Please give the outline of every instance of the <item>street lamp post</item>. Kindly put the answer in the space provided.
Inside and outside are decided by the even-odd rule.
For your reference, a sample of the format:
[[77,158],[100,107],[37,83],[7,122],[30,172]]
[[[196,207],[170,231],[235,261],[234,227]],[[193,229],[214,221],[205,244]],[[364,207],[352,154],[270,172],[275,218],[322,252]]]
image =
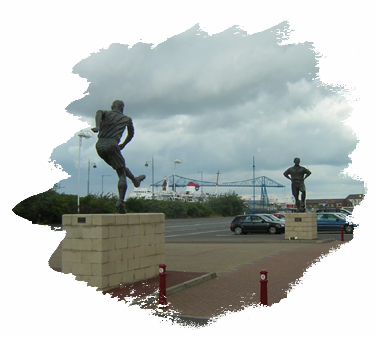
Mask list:
[[83,137],[87,139],[91,137],[91,135],[87,132],[81,131],[77,134],[79,138],[79,142],[78,161],[78,183],[77,202],[77,213],[80,213],[80,173],[80,163],[81,151],[82,139]]
[[200,171],[197,173],[201,173],[201,196],[203,193],[203,185],[202,187],[203,181],[203,173],[204,172]]
[[173,189],[175,193],[176,191],[175,182],[175,178],[176,164],[182,163],[181,162],[180,160],[176,158],[174,161],[174,170],[173,185]]
[[106,176],[112,177],[110,176],[112,175],[102,175],[102,197],[103,195],[103,178]]
[[151,163],[152,169],[152,199],[154,199],[154,159],[152,156],[152,161],[146,161],[146,162],[145,166],[148,167],[148,163]]
[[97,168],[96,163],[90,163],[90,159],[88,159],[87,178],[87,195],[89,195],[90,178],[90,170],[91,164],[93,168]]

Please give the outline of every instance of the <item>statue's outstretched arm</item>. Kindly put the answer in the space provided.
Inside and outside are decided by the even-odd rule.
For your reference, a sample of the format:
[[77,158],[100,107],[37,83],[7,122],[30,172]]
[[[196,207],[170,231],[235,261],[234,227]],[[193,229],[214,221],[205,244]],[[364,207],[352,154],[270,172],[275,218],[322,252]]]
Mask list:
[[134,135],[134,129],[132,121],[130,121],[130,122],[127,126],[127,136],[124,142],[120,144],[119,145],[121,151],[129,142],[130,142]]
[[100,128],[100,124],[102,119],[103,113],[101,110],[98,110],[95,115],[95,122],[96,126],[95,127],[91,129],[94,133],[97,133],[98,132]]

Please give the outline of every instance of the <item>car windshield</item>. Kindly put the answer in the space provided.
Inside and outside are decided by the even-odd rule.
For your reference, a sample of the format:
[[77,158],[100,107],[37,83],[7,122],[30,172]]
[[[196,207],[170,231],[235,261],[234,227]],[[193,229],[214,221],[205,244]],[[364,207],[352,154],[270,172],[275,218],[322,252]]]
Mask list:
[[343,219],[346,219],[347,215],[348,214],[340,213],[336,213],[337,216]]
[[274,219],[269,219],[271,218],[267,216],[269,215],[259,215],[261,218],[268,222],[270,222]]

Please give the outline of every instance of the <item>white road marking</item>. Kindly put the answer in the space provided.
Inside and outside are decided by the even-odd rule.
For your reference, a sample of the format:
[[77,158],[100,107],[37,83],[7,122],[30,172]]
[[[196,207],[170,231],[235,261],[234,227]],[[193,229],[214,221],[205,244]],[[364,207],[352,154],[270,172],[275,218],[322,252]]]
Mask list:
[[166,238],[169,237],[178,237],[190,235],[194,235],[208,233],[223,231],[230,231],[228,230],[215,230],[211,231],[198,232],[192,233],[187,233],[176,235],[171,235],[165,236]]
[[175,225],[166,225],[166,228],[185,227],[202,226],[202,227],[210,225],[217,225],[224,224],[228,224],[231,222],[218,222],[216,223],[205,223],[191,224]]

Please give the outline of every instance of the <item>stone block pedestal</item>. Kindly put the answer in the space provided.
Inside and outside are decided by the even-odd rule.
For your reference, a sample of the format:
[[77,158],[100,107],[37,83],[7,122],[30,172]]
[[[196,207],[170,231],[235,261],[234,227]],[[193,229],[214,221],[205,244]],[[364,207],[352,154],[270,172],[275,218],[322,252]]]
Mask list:
[[122,284],[128,284],[154,277],[158,275],[159,264],[165,263],[165,215],[158,213],[150,213],[146,214],[77,214],[63,215],[62,221],[63,229],[67,232],[62,244],[62,272],[75,274],[77,280],[84,281],[89,285],[103,291],[118,287]]
[[294,237],[299,240],[310,240],[317,239],[317,217],[316,213],[289,213],[285,215],[285,239],[290,239]]

